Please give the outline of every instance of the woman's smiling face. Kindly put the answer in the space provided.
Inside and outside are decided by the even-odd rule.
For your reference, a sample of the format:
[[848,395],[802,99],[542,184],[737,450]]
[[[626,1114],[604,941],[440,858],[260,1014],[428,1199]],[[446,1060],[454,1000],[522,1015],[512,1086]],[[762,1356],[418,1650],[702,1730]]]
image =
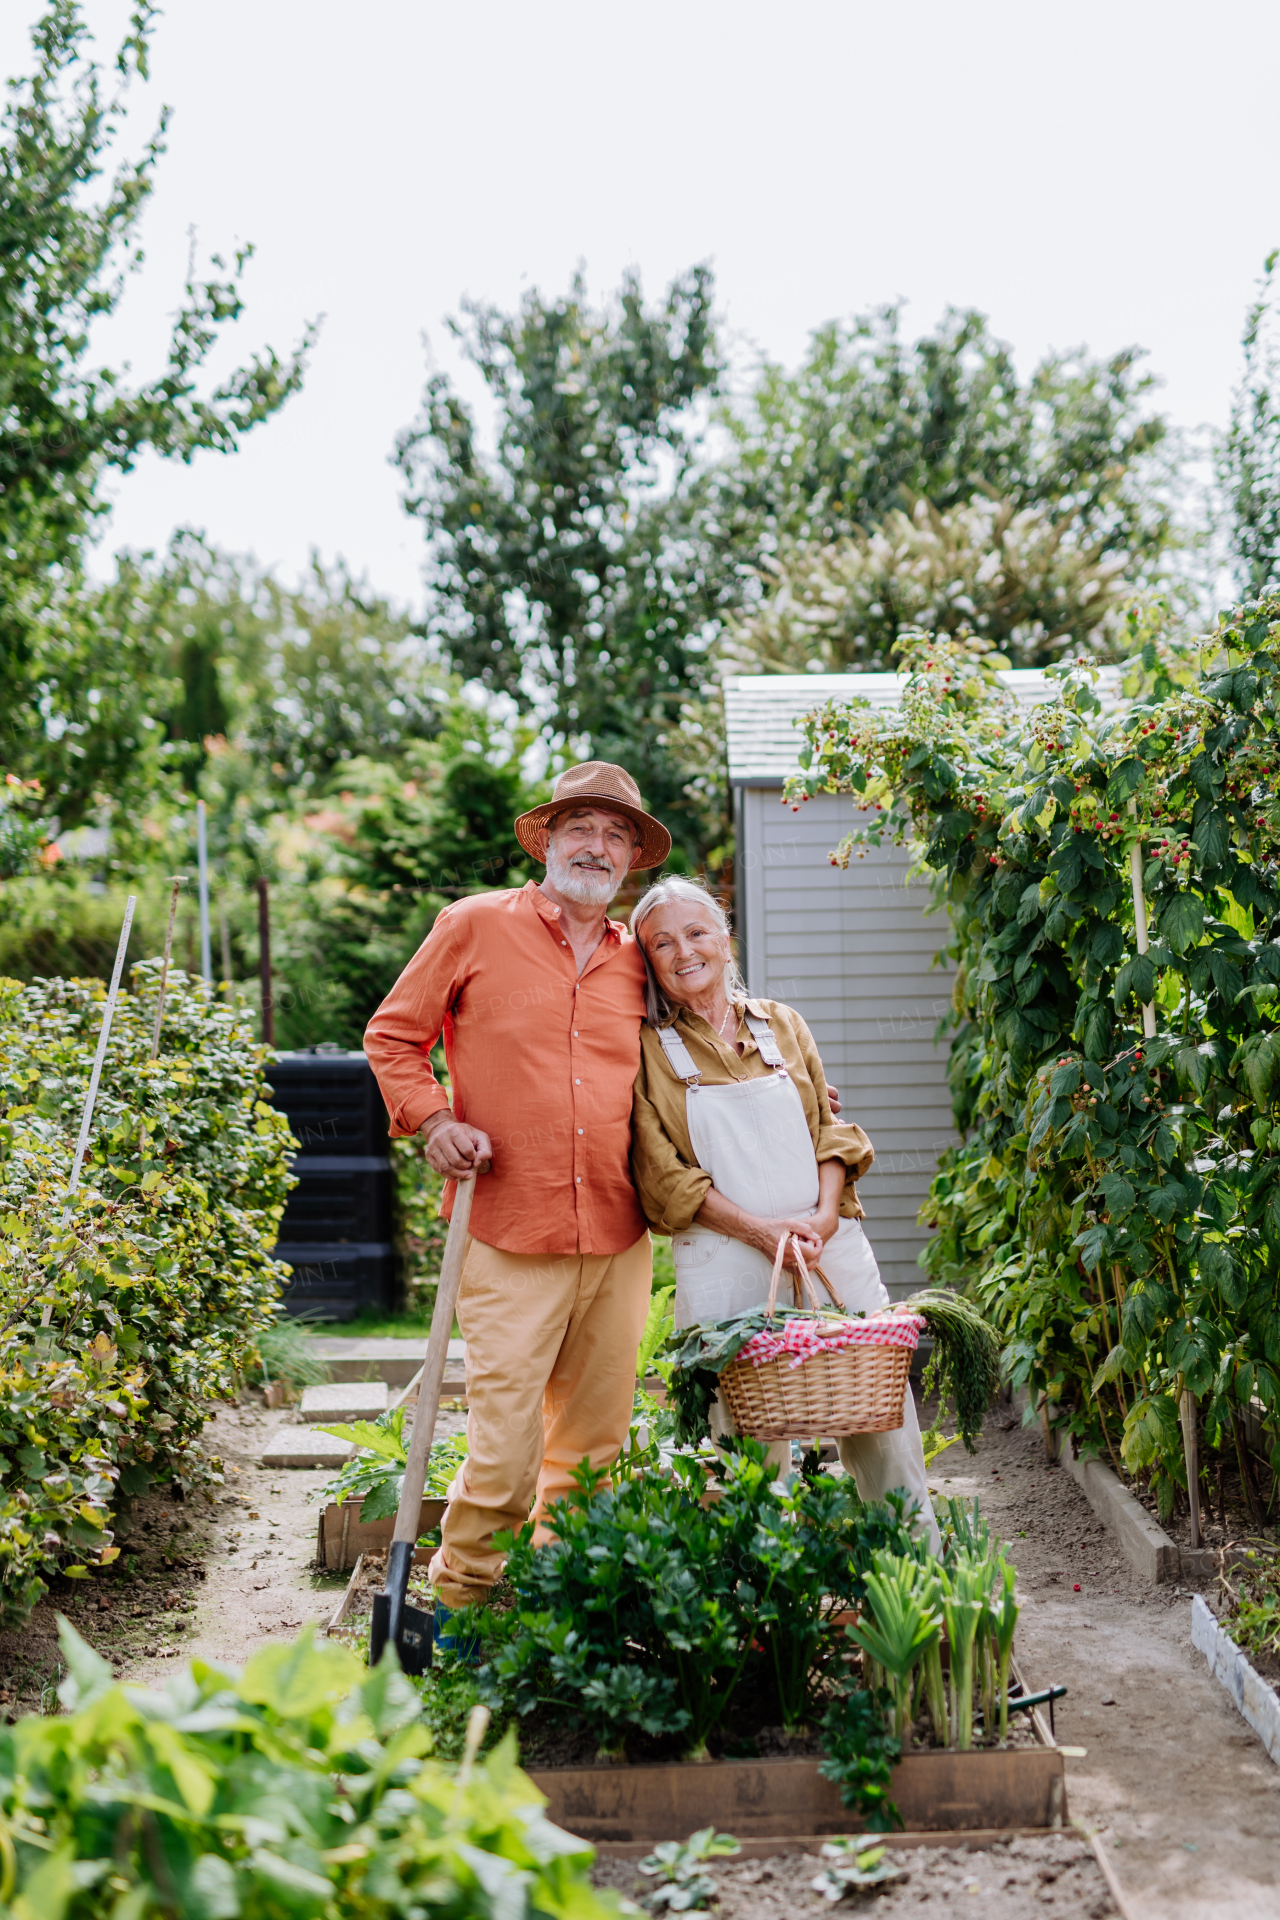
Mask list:
[[698,902],[677,899],[655,909],[642,920],[638,936],[651,965],[660,990],[673,1005],[686,1005],[709,998],[720,986],[730,958],[729,937]]

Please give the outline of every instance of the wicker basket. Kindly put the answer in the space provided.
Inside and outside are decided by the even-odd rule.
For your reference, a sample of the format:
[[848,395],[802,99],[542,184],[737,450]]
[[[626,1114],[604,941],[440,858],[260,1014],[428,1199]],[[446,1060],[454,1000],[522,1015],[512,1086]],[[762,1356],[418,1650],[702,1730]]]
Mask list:
[[[739,1354],[720,1374],[720,1390],[737,1433],[764,1443],[796,1438],[831,1437],[888,1431],[901,1428],[914,1340],[904,1343],[900,1330],[882,1344],[873,1340],[874,1321],[857,1323],[862,1336],[857,1344],[814,1353],[797,1366],[791,1354],[757,1364]],[[773,1316],[785,1242],[778,1247],[767,1311]],[[801,1284],[807,1285],[815,1308],[817,1303],[801,1258],[796,1293],[799,1306]],[[819,1267],[818,1275],[832,1292]]]

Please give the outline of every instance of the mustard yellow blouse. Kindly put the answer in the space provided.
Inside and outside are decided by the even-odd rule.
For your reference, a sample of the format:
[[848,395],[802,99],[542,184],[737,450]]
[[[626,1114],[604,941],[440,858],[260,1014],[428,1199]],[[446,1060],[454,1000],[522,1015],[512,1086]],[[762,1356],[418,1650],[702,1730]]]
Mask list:
[[[686,1089],[667,1061],[656,1031],[645,1024],[641,1029],[641,1059],[633,1094],[631,1166],[642,1209],[652,1230],[665,1235],[682,1232],[693,1222],[713,1181],[695,1160],[686,1119]],[[799,1013],[780,1002],[752,999],[746,1005],[754,1015],[768,1019],[791,1078],[801,1098],[818,1162],[842,1160],[848,1170],[839,1212],[846,1218],[864,1217],[855,1184],[871,1167],[875,1153],[867,1136],[856,1124],[837,1121],[830,1112],[825,1071],[810,1031]],[[700,1017],[680,1008],[675,1021],[705,1085],[713,1086],[760,1077],[770,1072],[741,1016],[735,1038],[745,1046],[741,1056]]]

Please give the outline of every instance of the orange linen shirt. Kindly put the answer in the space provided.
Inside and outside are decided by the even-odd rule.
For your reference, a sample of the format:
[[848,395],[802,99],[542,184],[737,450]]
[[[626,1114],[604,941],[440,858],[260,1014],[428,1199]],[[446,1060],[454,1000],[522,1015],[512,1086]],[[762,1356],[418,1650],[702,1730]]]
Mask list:
[[[632,1090],[639,1064],[646,977],[641,952],[621,923],[606,921],[606,934],[579,977],[573,951],[559,929],[560,912],[532,881],[523,888],[469,896],[447,907],[366,1028],[364,1045],[388,1109],[395,1138],[416,1133],[429,1116],[450,1104],[431,1067],[429,1051],[443,1031],[455,1117],[488,1133],[493,1147],[492,1171],[478,1179],[470,1226],[474,1238],[514,1253],[613,1255],[633,1245],[647,1228],[629,1172]],[[449,1182],[443,1212],[451,1214],[454,1185]]]

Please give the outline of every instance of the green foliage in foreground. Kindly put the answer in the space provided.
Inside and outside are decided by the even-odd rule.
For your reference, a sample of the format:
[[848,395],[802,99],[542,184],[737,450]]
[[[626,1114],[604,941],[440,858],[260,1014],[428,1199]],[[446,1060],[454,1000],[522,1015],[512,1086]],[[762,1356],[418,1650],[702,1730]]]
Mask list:
[[805,1721],[827,1683],[840,1677],[845,1642],[834,1615],[861,1602],[872,1554],[885,1545],[902,1555],[915,1552],[900,1498],[863,1507],[852,1480],[822,1475],[783,1494],[760,1448],[747,1441],[724,1468],[721,1496],[706,1503],[708,1468],[698,1459],[676,1454],[667,1473],[655,1470],[655,1455],[626,1456],[612,1485],[583,1465],[575,1494],[554,1507],[547,1522],[554,1538],[535,1549],[529,1526],[510,1544],[507,1575],[521,1597],[517,1611],[478,1610],[474,1622],[488,1657],[477,1678],[482,1697],[495,1708],[524,1715],[540,1705],[580,1718],[604,1749],[618,1749],[632,1734],[675,1735],[691,1752],[702,1752],[743,1688],[762,1701],[762,1713],[794,1726]]
[[109,1527],[115,1500],[137,1496],[160,1477],[195,1484],[219,1470],[196,1444],[214,1401],[232,1397],[258,1331],[273,1323],[285,1270],[269,1257],[287,1191],[293,1139],[284,1116],[265,1103],[260,1050],[232,1010],[172,974],[157,1062],[149,1060],[156,999],[155,968],[143,964],[117,1005],[79,1191],[68,1211],[65,1196],[106,994],[98,981],[0,982],[0,1580],[0,1606],[11,1615],[35,1603],[50,1572],[82,1572],[115,1557]]
[[0,1729],[0,1911],[16,1920],[237,1920],[392,1920],[594,1920],[618,1909],[585,1881],[592,1852],[545,1820],[537,1791],[516,1767],[513,1737],[477,1761],[483,1718],[475,1723],[461,1767],[432,1762],[419,1700],[390,1657],[372,1674],[348,1651],[310,1639],[262,1648],[239,1675],[196,1661],[162,1691],[114,1685],[111,1669],[63,1621],[60,1632],[68,1676],[59,1692],[67,1717],[30,1717]]
[[[904,649],[910,676],[900,711],[874,715],[864,704],[833,704],[807,721],[809,772],[793,783],[793,800],[824,789],[853,793],[877,812],[843,850],[912,837],[951,911],[957,978],[950,1078],[965,1145],[945,1155],[926,1209],[939,1231],[927,1259],[940,1278],[974,1286],[1004,1336],[1012,1378],[1050,1401],[1059,1424],[1133,1471],[1151,1470],[1165,1513],[1185,1475],[1178,1408],[1184,1389],[1200,1401],[1210,1442],[1241,1446],[1240,1408],[1260,1401],[1280,1468],[1280,757],[1280,595],[1226,615],[1197,660],[1166,645],[1157,620],[1134,614],[1136,651],[1126,700],[1105,712],[1084,673],[1063,668],[1057,697],[1026,711],[999,690],[978,646],[919,636]],[[1140,952],[1133,891],[1136,870],[1151,925],[1150,951]]]

